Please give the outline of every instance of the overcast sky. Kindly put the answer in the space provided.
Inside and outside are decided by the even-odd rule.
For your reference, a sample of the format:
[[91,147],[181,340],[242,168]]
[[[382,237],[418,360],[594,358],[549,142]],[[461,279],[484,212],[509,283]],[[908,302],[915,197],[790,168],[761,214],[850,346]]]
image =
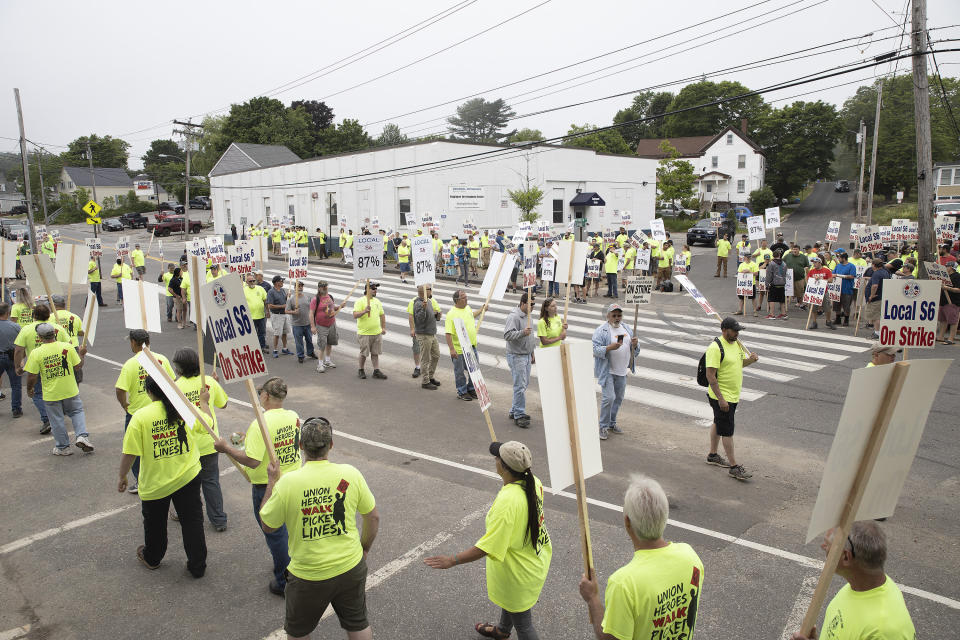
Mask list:
[[[204,114],[266,93],[375,44],[446,10],[448,17],[354,63],[275,96],[286,104],[298,99],[322,99],[333,108],[337,119],[356,118],[376,137],[386,120],[399,124],[409,136],[444,131],[444,121],[461,98],[675,31],[681,32],[530,81],[483,94],[489,99],[504,97],[521,114],[661,84],[872,32],[875,39],[898,35],[905,0],[754,0],[647,2],[630,1],[534,0],[299,1],[141,2],[98,0],[68,2],[3,0],[0,4],[0,21],[4,26],[6,96],[0,99],[0,151],[16,151],[18,134],[13,87],[21,89],[28,139],[42,143],[55,153],[76,137],[90,133],[119,136],[131,143],[130,167],[139,167],[150,140],[172,136],[172,118],[201,120]],[[864,60],[897,47],[899,39],[872,42],[866,37],[833,46],[861,46],[764,68],[709,76],[713,80],[736,80],[754,89],[836,66]],[[514,120],[509,126],[538,128],[548,137],[565,134],[571,123],[609,124],[616,111],[631,102],[627,96]],[[891,70],[888,65],[766,95],[767,102],[814,91],[796,99],[829,101],[838,105],[863,82],[833,87]],[[928,0],[928,29],[960,24],[960,1]],[[528,12],[462,44],[380,79],[374,79],[524,12]],[[943,75],[960,75],[960,52],[938,55]],[[931,32],[931,39],[960,38],[960,27]],[[406,117],[400,114],[448,101],[455,102]],[[934,45],[942,49],[960,46],[955,42]]]

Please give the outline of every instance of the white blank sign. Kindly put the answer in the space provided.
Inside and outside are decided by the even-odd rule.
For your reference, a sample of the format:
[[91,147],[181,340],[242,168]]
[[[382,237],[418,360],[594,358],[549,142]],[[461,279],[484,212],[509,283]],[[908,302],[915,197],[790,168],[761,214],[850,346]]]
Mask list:
[[55,272],[59,281],[68,284],[86,284],[88,277],[88,266],[90,258],[90,251],[85,245],[69,244],[61,244],[57,253]]
[[[554,278],[555,282],[563,284],[567,283],[579,286],[583,284],[586,260],[589,252],[589,244],[584,242],[560,241],[557,247],[557,260]],[[571,254],[573,261],[573,269],[571,275],[570,268]]]
[[[56,275],[53,265],[48,255],[43,254],[27,255],[21,257],[21,264],[26,274],[27,281],[31,289],[35,292],[43,292],[44,294],[55,295],[62,293],[62,287]],[[45,279],[46,285],[50,291],[45,290],[44,283]]]
[[[163,291],[159,285],[132,279],[122,281],[124,321],[125,327],[129,329],[143,329],[152,333],[161,333],[161,326],[159,296]],[[143,286],[143,301],[146,312],[146,326],[143,326],[143,319],[141,312],[140,287]]]
[[[490,264],[487,270],[478,295],[485,300],[492,290],[492,299],[499,300],[503,300],[504,296],[512,271],[515,261],[515,256],[511,254],[496,252],[491,253]],[[500,269],[499,273],[499,277],[496,283],[493,282],[497,274],[498,267]],[[502,263],[502,267],[498,266]]]

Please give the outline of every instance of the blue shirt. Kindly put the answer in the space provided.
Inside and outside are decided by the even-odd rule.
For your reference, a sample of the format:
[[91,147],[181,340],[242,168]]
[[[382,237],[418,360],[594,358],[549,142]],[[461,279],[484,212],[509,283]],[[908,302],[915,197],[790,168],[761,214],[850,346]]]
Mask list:
[[[871,277],[870,283],[866,295],[868,301],[878,301],[882,300],[883,280],[892,278],[890,272],[884,267],[874,271]],[[873,285],[877,285],[877,290],[874,298],[872,294]]]
[[[856,276],[856,266],[848,262],[846,264],[838,263],[832,272],[837,275],[843,275]],[[841,295],[852,295],[854,292],[854,279],[841,279]]]
[[504,237],[499,235],[498,234],[495,238],[498,248],[499,251],[502,252],[504,251]]

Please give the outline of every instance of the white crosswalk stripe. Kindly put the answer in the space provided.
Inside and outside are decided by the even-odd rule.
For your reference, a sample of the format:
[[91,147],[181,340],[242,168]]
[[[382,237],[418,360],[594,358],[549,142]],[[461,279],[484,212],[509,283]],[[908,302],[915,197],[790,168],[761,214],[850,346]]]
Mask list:
[[[624,410],[659,409],[709,426],[713,414],[704,398],[705,390],[695,380],[697,362],[710,340],[718,334],[715,318],[682,313],[674,314],[645,309],[638,313],[637,327],[642,346],[636,374],[628,376]],[[783,325],[752,324],[742,335],[747,346],[761,352],[761,361],[744,371],[746,385],[741,392],[741,402],[758,401],[777,385],[836,364],[870,349],[868,340],[847,335],[831,334],[810,336],[799,329]],[[504,301],[492,301],[479,331],[480,362],[487,376],[509,384],[509,368],[506,361],[502,333],[504,318],[517,305],[518,296],[509,293]],[[408,357],[411,344],[406,307],[417,291],[411,281],[403,285],[390,275],[382,279],[378,295],[386,311],[387,329],[383,347]],[[304,280],[305,291],[312,296],[319,279],[328,282],[331,295],[339,303],[355,284],[350,270],[332,267],[310,266],[310,277]],[[603,304],[578,305],[571,303],[568,315],[568,339],[589,341],[595,329],[603,320]],[[448,281],[438,281],[433,287],[434,296],[445,312],[452,304],[452,294],[460,287]],[[352,342],[356,324],[346,312],[337,323],[343,342]],[[267,281],[277,274],[286,276],[286,269],[273,262],[264,272]],[[483,302],[475,297],[479,284],[473,284],[467,291],[474,309]],[[625,322],[632,326],[632,313],[628,308]],[[362,284],[351,297],[355,301],[362,293]],[[350,302],[344,311],[353,308]]]

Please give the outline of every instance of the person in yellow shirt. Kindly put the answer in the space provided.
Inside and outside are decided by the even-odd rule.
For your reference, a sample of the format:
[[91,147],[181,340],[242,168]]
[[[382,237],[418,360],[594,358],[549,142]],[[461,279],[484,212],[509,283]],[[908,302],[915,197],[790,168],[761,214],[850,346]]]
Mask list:
[[266,324],[265,303],[267,294],[264,288],[256,284],[256,277],[251,272],[245,275],[245,282],[244,293],[248,310],[256,331],[261,350],[265,354],[267,353],[266,332]]
[[104,302],[102,296],[102,290],[101,275],[99,265],[96,259],[90,259],[88,266],[88,278],[90,289],[95,295],[97,300],[98,306],[107,306]]
[[503,484],[487,514],[485,533],[472,547],[449,556],[435,556],[425,559],[424,563],[435,569],[445,569],[486,558],[485,572],[488,599],[502,610],[498,623],[487,622],[475,624],[475,631],[486,637],[508,639],[514,627],[520,639],[537,637],[531,610],[539,599],[552,560],[552,542],[545,526],[542,483],[532,472],[532,454],[526,445],[516,441],[491,443],[489,451],[495,458],[497,472]]
[[283,239],[283,233],[279,227],[275,227],[270,237],[272,245],[272,250],[275,255],[280,255],[281,251],[281,243]]
[[210,282],[221,277],[223,275],[218,264],[210,264],[208,272],[206,275],[205,282]]
[[484,230],[483,234],[480,238],[480,245],[481,249],[480,258],[480,267],[486,269],[490,262],[490,258],[492,250],[491,244],[492,240],[489,235],[489,230]]
[[164,290],[167,322],[174,322],[175,299],[169,287],[169,284],[174,275],[177,266],[173,262],[167,264],[167,271],[162,273],[159,280]]
[[315,232],[314,244],[316,249],[317,254],[320,259],[327,259],[326,242],[326,234],[318,227]]
[[65,330],[69,337],[70,344],[77,348],[80,346],[80,339],[84,334],[82,319],[77,315],[66,309],[66,298],[61,294],[54,294],[52,297],[54,305],[57,308],[55,316],[56,323]]
[[[38,303],[32,310],[33,321],[22,327],[14,340],[14,350],[13,359],[16,375],[23,376],[25,363],[30,356],[33,350],[41,346],[42,340],[36,331],[40,324],[49,323],[51,315],[50,307],[43,303]],[[28,387],[28,394],[32,399],[40,415],[42,424],[39,434],[44,435],[50,432],[51,426],[44,401],[42,385],[37,384],[32,396]],[[58,333],[56,337],[57,342],[70,343],[70,337],[63,328],[51,322],[50,324],[56,327]]]
[[85,453],[92,453],[94,449],[85,425],[85,416],[74,371],[82,366],[86,348],[81,348],[79,353],[69,343],[57,341],[58,327],[44,321],[36,326],[36,335],[41,341],[40,345],[32,350],[23,367],[27,375],[27,394],[32,398],[39,379],[43,399],[55,442],[53,456],[71,456],[70,442],[65,425],[65,416],[70,417],[75,435],[75,445]]
[[[579,587],[581,596],[587,604],[594,635],[599,640],[632,640],[636,638],[657,638],[661,629],[668,627],[678,632],[671,637],[694,638],[698,606],[702,590],[704,567],[698,555],[688,544],[666,541],[663,536],[669,515],[668,499],[660,484],[647,476],[634,475],[626,492],[623,505],[624,527],[634,549],[632,560],[608,577],[603,603],[599,597],[599,587],[596,575],[582,576]],[[670,599],[661,597],[665,593],[670,593]]]
[[863,258],[860,249],[855,249],[853,252],[853,257],[849,258],[849,263],[853,264],[856,266],[862,267],[866,269],[868,265],[867,261]]
[[746,297],[738,294],[739,304],[738,311],[733,315],[745,315],[745,309],[746,299],[753,301],[756,295],[756,279],[759,272],[759,267],[753,261],[753,257],[749,254],[743,255],[743,261],[738,265],[737,273],[749,273],[753,275],[752,280],[754,284],[750,295]]
[[41,253],[50,257],[51,260],[54,260],[56,256],[55,250],[55,246],[53,238],[49,234],[44,234],[43,241],[40,248]]
[[606,249],[603,268],[607,282],[607,292],[603,297],[618,299],[617,279],[619,256],[612,245]]
[[541,347],[558,347],[566,337],[567,326],[558,315],[558,308],[557,301],[551,297],[547,297],[542,304],[538,323],[537,324],[537,335],[539,339]]
[[729,258],[729,253],[731,248],[731,244],[726,233],[722,236],[716,243],[717,251],[717,267],[715,277],[721,277],[721,267],[723,272],[723,277],[728,277],[727,274]]
[[137,274],[138,279],[142,279],[145,273],[145,257],[143,252],[141,249],[139,244],[135,244],[134,250],[131,252],[130,257],[133,267]]
[[10,318],[19,325],[23,327],[33,322],[33,297],[26,287],[19,287],[16,292],[16,298],[17,302],[11,306]]
[[675,254],[675,250],[671,240],[666,240],[659,253],[657,280],[657,285],[665,281],[670,281]]
[[475,233],[470,236],[470,240],[466,243],[469,250],[471,275],[478,276],[478,267],[480,252],[480,242]]
[[637,248],[628,243],[623,251],[624,266],[621,275],[621,287],[625,289],[626,288],[627,278],[629,273],[634,271],[636,267]]
[[[181,348],[174,355],[172,365],[177,377],[175,383],[184,394],[188,401],[193,403],[203,414],[210,416],[210,426],[215,434],[219,434],[215,408],[225,408],[228,398],[215,375],[201,377],[201,366],[197,352],[190,348]],[[201,469],[199,476],[207,515],[216,532],[224,532],[227,527],[227,515],[224,511],[218,460],[219,456],[214,447],[214,439],[204,428],[195,438]],[[201,394],[205,389],[208,399],[206,403],[201,401]]]
[[[463,353],[464,348],[471,348],[477,359],[477,327],[475,318],[481,314],[487,307],[486,303],[479,309],[475,311],[469,306],[466,292],[462,289],[457,289],[453,295],[454,306],[446,313],[444,325],[445,337],[454,366],[455,384],[458,395],[458,399],[468,401],[479,399],[467,372],[466,363]],[[456,328],[455,322],[458,318],[463,322],[470,345],[461,344]]]
[[624,227],[620,227],[618,235],[614,238],[616,243],[619,248],[624,248],[625,244],[628,242],[629,238]]
[[[275,465],[279,474],[292,472],[301,466],[299,439],[301,434],[301,421],[296,412],[282,408],[288,392],[287,384],[278,376],[267,380],[259,389],[259,401],[263,409],[266,430],[276,456],[276,462],[272,462],[269,449],[265,444],[259,423],[256,419],[251,422],[244,437],[245,451],[240,450],[230,445],[221,437],[213,444],[216,451],[229,455],[250,469],[248,473],[251,484],[255,518],[262,527],[261,509],[265,502],[270,472],[268,467]],[[264,535],[273,560],[273,578],[268,585],[269,592],[282,596],[286,585],[286,570],[289,563],[287,529],[281,525],[268,532],[264,527]],[[300,527],[292,527],[296,531]]]
[[398,260],[398,266],[401,283],[406,283],[405,275],[411,272],[411,262],[410,264],[411,249],[410,242],[406,234],[403,234],[403,240],[397,248]]
[[366,288],[365,294],[354,303],[353,316],[357,323],[357,333],[360,346],[358,377],[366,380],[364,365],[368,354],[374,369],[372,376],[377,379],[387,379],[386,375],[379,370],[379,356],[382,352],[382,337],[386,332],[386,325],[384,309],[380,300],[376,298],[380,284],[372,281]]
[[[144,543],[137,548],[136,555],[140,562],[150,570],[158,569],[167,549],[167,525],[170,503],[173,503],[180,525],[184,550],[187,558],[187,569],[194,578],[202,578],[205,572],[207,551],[203,525],[199,455],[196,439],[201,428],[199,421],[188,424],[180,417],[172,402],[153,378],[145,377],[143,384],[146,403],[134,413],[124,434],[118,485],[118,492],[129,490],[127,476],[135,462],[142,461],[139,491],[142,504]],[[206,391],[200,401],[206,402]]]
[[[915,640],[916,631],[899,586],[885,573],[884,566],[888,552],[886,537],[880,525],[873,521],[855,521],[845,540],[838,540],[839,527],[826,532],[821,548],[828,554],[832,544],[843,544],[843,550],[835,573],[847,581],[827,606],[822,629],[818,636],[824,640],[857,640],[875,638],[887,640]],[[791,640],[809,640],[799,631],[791,635]],[[818,635],[812,633],[811,640]]]
[[345,242],[345,248],[352,249],[354,244],[354,234],[351,228],[348,232]]
[[742,234],[741,239],[735,246],[737,257],[738,265],[743,262],[745,255],[752,255],[752,247],[747,235],[748,234]]
[[118,257],[111,271],[111,278],[116,282],[117,290],[117,304],[122,303],[123,297],[122,282],[125,280],[132,279],[132,272],[130,268],[122,259]]
[[[270,465],[268,482],[260,510],[261,526],[265,534],[288,530],[290,559],[285,594],[285,629],[289,638],[308,638],[312,633],[331,602],[342,627],[352,640],[370,640],[374,636],[368,620],[364,594],[368,569],[364,558],[372,547],[378,531],[380,518],[374,497],[361,473],[351,465],[331,462],[328,458],[333,445],[333,431],[329,421],[321,417],[312,417],[304,421],[300,435],[300,450],[304,463],[302,467],[280,475],[277,465]],[[363,529],[357,530],[356,514],[361,516]]]

